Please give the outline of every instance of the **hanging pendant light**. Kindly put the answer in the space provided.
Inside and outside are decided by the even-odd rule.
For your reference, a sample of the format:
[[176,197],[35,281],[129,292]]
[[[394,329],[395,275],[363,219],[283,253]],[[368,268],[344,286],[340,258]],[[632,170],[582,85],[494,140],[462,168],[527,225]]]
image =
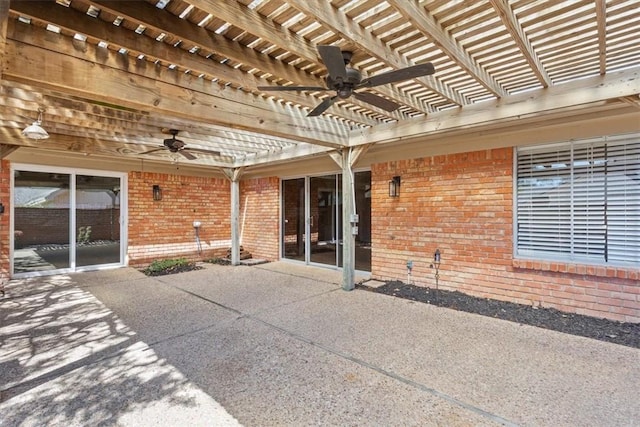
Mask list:
[[30,125],[25,128],[22,132],[23,136],[32,139],[38,140],[45,139],[49,138],[49,134],[47,132],[42,126],[42,119],[43,109],[39,109],[38,119]]

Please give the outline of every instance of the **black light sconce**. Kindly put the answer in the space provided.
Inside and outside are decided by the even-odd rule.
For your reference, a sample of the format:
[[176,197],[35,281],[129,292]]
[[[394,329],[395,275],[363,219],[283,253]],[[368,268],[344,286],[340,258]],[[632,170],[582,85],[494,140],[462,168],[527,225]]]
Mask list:
[[0,214],[3,214],[5,212],[5,208],[3,204],[1,202],[0,205]]
[[389,180],[389,196],[392,197],[399,197],[400,193],[401,176],[394,176],[390,182]]
[[158,201],[162,200],[162,191],[159,185],[153,185],[153,199],[154,201]]
[[436,249],[435,253],[434,254],[434,258],[433,262],[437,270],[440,266],[441,260],[441,253],[439,249]]

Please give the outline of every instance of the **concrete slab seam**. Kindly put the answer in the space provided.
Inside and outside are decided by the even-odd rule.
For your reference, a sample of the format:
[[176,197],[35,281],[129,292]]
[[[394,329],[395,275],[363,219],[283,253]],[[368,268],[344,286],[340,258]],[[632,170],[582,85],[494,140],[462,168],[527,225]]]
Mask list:
[[518,424],[502,417],[484,410],[480,408],[462,401],[437,390],[374,365],[360,359],[338,351],[306,338],[259,318],[249,315],[245,315],[246,318],[263,324],[281,332],[292,338],[321,349],[327,352],[347,360],[413,387],[474,413],[488,419],[506,426],[513,427],[517,427]]
[[478,415],[503,425],[511,427],[517,427],[518,424],[502,417],[484,410],[478,407],[462,401],[437,390],[374,365],[360,359],[338,351],[328,347],[264,320],[254,315],[243,313],[236,309],[224,305],[190,291],[177,287],[175,288],[193,296],[239,315],[238,319],[245,318],[261,323],[266,326],[276,330],[292,338],[323,350],[329,353],[367,368],[400,382],[425,392]]

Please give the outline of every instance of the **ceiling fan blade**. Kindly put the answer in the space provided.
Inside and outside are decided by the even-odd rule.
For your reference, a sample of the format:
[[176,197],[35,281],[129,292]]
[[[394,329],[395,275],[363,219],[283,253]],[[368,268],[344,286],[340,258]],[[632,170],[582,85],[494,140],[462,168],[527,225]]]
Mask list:
[[384,84],[393,83],[433,74],[435,71],[433,64],[429,63],[416,65],[405,68],[384,73],[370,77],[362,81],[357,87],[372,87]]
[[194,160],[198,158],[196,157],[184,149],[181,150],[178,150],[178,153],[185,157],[185,158],[189,160]]
[[333,81],[346,80],[347,76],[347,71],[341,49],[337,46],[319,45],[317,47],[320,55],[328,71],[330,76]]
[[333,96],[325,99],[310,112],[307,116],[308,117],[313,117],[318,116],[321,114],[331,106],[335,102],[338,97],[337,96]]
[[162,147],[160,148],[158,148],[150,150],[145,152],[140,153],[138,153],[142,155],[146,154],[149,154],[155,152],[160,151],[166,148]]
[[194,152],[206,154],[214,156],[219,156],[222,154],[218,151],[214,150],[201,149],[195,148],[188,147],[190,148],[186,148],[183,150],[189,150],[190,152]]
[[328,90],[327,88],[316,86],[258,86],[257,89],[261,91],[323,91]]
[[396,110],[400,105],[392,101],[369,92],[354,92],[353,94],[355,98],[359,100],[370,104],[389,112]]

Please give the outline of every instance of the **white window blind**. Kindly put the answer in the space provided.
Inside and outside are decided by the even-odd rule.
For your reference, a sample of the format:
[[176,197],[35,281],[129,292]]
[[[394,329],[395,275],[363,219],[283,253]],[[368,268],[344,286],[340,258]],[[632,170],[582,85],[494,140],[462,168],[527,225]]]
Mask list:
[[516,255],[544,259],[637,266],[640,262],[640,135],[628,135],[542,146],[521,148],[517,150],[516,173]]

